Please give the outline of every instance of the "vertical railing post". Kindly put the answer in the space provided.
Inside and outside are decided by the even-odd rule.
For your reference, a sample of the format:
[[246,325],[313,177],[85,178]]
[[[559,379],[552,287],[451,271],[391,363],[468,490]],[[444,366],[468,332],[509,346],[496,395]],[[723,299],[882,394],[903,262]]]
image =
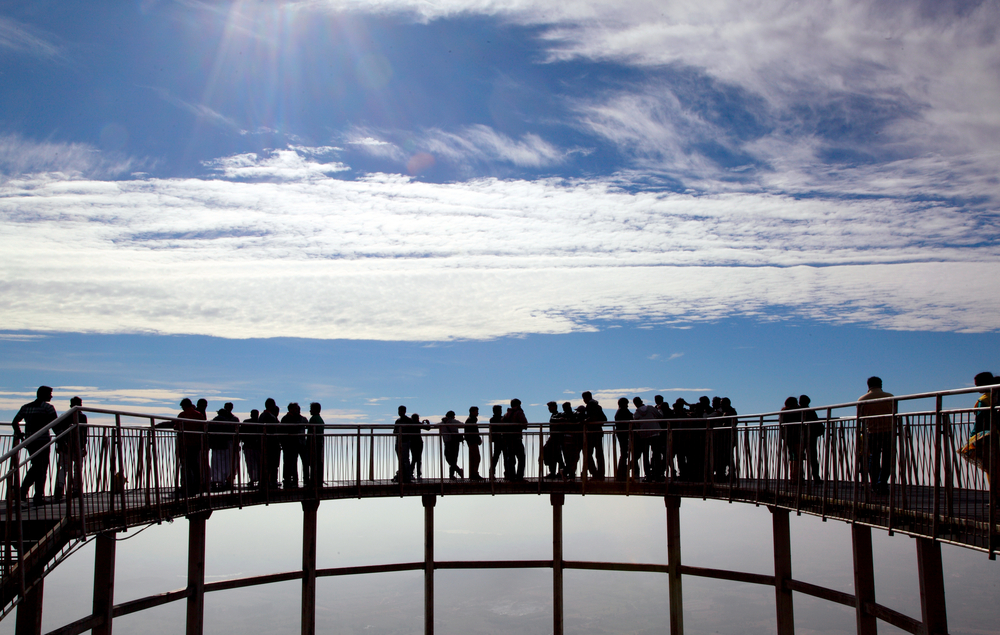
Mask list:
[[666,509],[667,532],[668,582],[670,635],[683,635],[683,601],[681,568],[681,541],[679,519],[679,510],[681,499],[677,496],[666,496],[664,500]]
[[863,526],[855,523],[851,525],[856,611],[857,635],[877,635],[876,617],[869,611],[868,606],[874,604],[876,600],[872,549],[871,528],[867,526]]
[[562,511],[566,495],[553,493],[549,495],[552,507],[553,521],[553,635],[563,635],[564,630],[563,595],[563,534]]
[[202,635],[204,623],[205,550],[206,546],[206,522],[212,512],[208,511],[195,514],[188,516],[189,526],[188,569],[187,601],[186,618],[186,635]]
[[916,542],[922,619],[926,635],[947,635],[947,620],[940,543],[931,539],[917,537]]
[[425,635],[433,635],[434,629],[434,508],[436,501],[436,495],[422,495],[422,502],[424,509],[424,627]]
[[360,424],[357,428],[356,443],[356,484],[358,488],[359,497],[360,497],[361,477],[361,454],[362,432]]
[[157,518],[163,518],[161,491],[159,457],[155,419],[150,417],[150,445],[152,454],[153,478],[151,482],[153,489],[157,510]]
[[301,621],[301,635],[315,635],[316,629],[316,566],[317,544],[317,511],[319,504],[319,500],[306,500],[301,502],[303,510],[302,574]]
[[933,493],[934,499],[933,504],[932,537],[937,538],[939,530],[940,508],[941,476],[942,446],[943,433],[942,420],[942,395],[938,394],[935,401],[934,446],[934,472]]
[[775,587],[777,623],[777,635],[794,635],[794,620],[792,592],[787,583],[792,577],[789,522],[789,510],[769,507],[772,517]]
[[890,466],[889,483],[889,491],[888,534],[892,537],[895,518],[896,492],[897,476],[896,478],[897,469],[902,470],[902,466],[898,465],[900,453],[896,449],[902,436],[897,432],[900,425],[897,413],[898,409],[898,400],[892,399],[892,423],[890,440],[889,459]]
[[371,427],[369,433],[370,448],[369,457],[369,481],[375,481],[375,442],[374,427]]
[[100,533],[96,538],[92,614],[102,620],[92,630],[92,635],[112,635],[112,623],[114,600],[115,572],[116,560],[116,540],[114,532]]
[[113,477],[112,481],[115,489],[119,495],[121,511],[124,520],[126,512],[127,514],[125,492],[125,475],[123,451],[123,437],[121,423],[121,415],[116,413],[116,425],[115,429],[116,439],[116,450],[117,458],[116,462],[117,472]]

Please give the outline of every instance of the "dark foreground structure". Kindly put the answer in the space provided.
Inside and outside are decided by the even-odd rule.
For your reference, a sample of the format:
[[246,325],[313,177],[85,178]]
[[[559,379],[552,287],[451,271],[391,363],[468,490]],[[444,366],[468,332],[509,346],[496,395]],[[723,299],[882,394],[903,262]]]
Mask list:
[[[440,569],[535,568],[552,569],[554,634],[563,634],[563,570],[570,569],[659,572],[667,577],[670,635],[683,634],[683,576],[700,576],[774,587],[778,635],[793,634],[793,596],[800,593],[856,608],[858,634],[876,634],[878,619],[914,634],[947,634],[941,542],[985,552],[993,560],[998,544],[997,496],[986,474],[996,474],[997,453],[984,446],[972,457],[967,447],[978,420],[996,440],[1000,412],[946,406],[974,402],[974,389],[895,397],[886,402],[891,422],[891,468],[888,487],[875,487],[868,481],[866,423],[853,402],[815,410],[825,429],[817,445],[821,480],[815,480],[791,458],[803,461],[804,435],[789,434],[788,413],[771,413],[741,417],[663,421],[661,435],[668,458],[679,439],[695,440],[705,453],[700,478],[678,480],[676,470],[667,469],[664,480],[638,478],[632,470],[605,478],[545,478],[544,445],[549,436],[548,424],[530,424],[523,434],[527,467],[524,479],[447,479],[444,443],[436,432],[425,434],[422,479],[409,482],[396,478],[399,439],[389,426],[312,426],[278,436],[264,427],[235,425],[226,431],[189,432],[169,418],[88,408],[72,408],[49,426],[64,431],[41,450],[26,449],[44,430],[14,446],[12,435],[0,437],[3,464],[0,604],[4,617],[16,610],[16,633],[40,634],[45,575],[87,540],[96,540],[93,612],[49,634],[112,633],[114,618],[176,601],[187,602],[187,634],[203,633],[204,593],[301,579],[301,633],[314,634],[317,577],[424,570],[425,634],[434,632],[434,571]],[[434,508],[439,495],[547,495],[552,505],[552,560],[488,561],[437,561],[434,556]],[[425,551],[424,561],[325,569],[316,569],[317,510],[321,502],[339,499],[420,496],[424,507]],[[563,560],[562,508],[567,495],[653,496],[663,498],[666,513],[667,565]],[[297,501],[303,508],[302,570],[205,583],[205,528],[213,510]],[[680,508],[683,497],[721,500],[766,506],[773,520],[774,575],[684,566],[680,541]],[[189,520],[188,581],[186,588],[115,605],[114,601],[116,532],[181,517]],[[803,582],[793,578],[788,515],[793,512],[846,521],[851,525],[855,590],[852,594]],[[903,615],[876,602],[871,528],[914,536],[919,576],[921,611],[919,618]],[[264,478],[252,485],[239,451],[293,439],[301,450],[303,480],[280,487]],[[56,458],[69,472],[64,498],[56,501],[55,476],[50,474],[39,502],[20,503],[21,481],[34,458],[54,451],[59,438],[65,451]],[[216,487],[181,477],[192,470],[181,463],[196,457],[207,476],[212,448],[229,447],[231,482]],[[634,457],[642,443],[639,430],[612,430],[610,423],[602,434],[606,465],[615,465],[624,450]],[[87,413],[90,432],[82,439],[79,421]],[[487,435],[481,454],[493,456]]]

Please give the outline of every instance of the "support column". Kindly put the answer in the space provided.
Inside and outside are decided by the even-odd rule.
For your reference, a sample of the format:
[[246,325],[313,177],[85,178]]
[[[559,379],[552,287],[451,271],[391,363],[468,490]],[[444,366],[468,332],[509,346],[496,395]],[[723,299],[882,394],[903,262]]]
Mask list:
[[101,617],[104,621],[92,629],[93,635],[112,635],[116,557],[116,541],[114,532],[100,533],[96,538],[96,544],[93,593],[93,609],[92,614],[96,617]]
[[425,531],[424,542],[425,560],[424,571],[425,575],[424,590],[425,635],[433,635],[434,631],[434,508],[436,501],[436,495],[422,495],[422,501],[424,508],[424,517]]
[[854,581],[856,604],[857,635],[877,635],[877,618],[867,610],[866,605],[876,603],[871,532],[871,527],[855,524],[851,525],[854,571]]
[[186,635],[202,635],[204,623],[204,586],[205,570],[206,522],[212,512],[202,512],[188,516],[189,524],[189,544],[186,628]]
[[770,511],[772,516],[773,543],[775,574],[776,610],[777,618],[777,635],[794,635],[794,624],[792,592],[787,583],[792,577],[789,522],[789,511],[772,507]]
[[17,612],[15,628],[16,635],[41,635],[41,625],[42,619],[44,578],[39,578],[36,584],[29,590],[25,594],[17,608]]
[[562,510],[566,495],[559,493],[554,493],[549,495],[553,511],[553,635],[563,635],[564,630],[563,593],[563,535]]
[[319,504],[319,500],[302,501],[303,515],[302,572],[301,623],[301,635],[315,635],[316,579],[317,527],[317,511]]
[[667,523],[668,578],[669,608],[670,631],[671,635],[683,635],[683,606],[682,579],[680,571],[681,561],[681,550],[679,516],[680,498],[675,496],[666,496],[665,500]]
[[927,635],[947,635],[947,620],[940,543],[931,539],[923,538],[916,538],[922,620]]

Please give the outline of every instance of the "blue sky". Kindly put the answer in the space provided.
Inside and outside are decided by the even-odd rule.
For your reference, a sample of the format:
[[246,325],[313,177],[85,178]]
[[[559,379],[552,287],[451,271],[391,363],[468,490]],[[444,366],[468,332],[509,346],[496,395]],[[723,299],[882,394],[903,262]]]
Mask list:
[[0,253],[0,412],[10,416],[40,382],[57,386],[57,405],[79,392],[88,403],[170,413],[183,395],[239,400],[243,412],[273,395],[279,402],[322,400],[334,421],[386,421],[401,400],[431,416],[519,396],[533,405],[594,389],[608,408],[617,395],[730,395],[741,413],[777,408],[787,395],[809,392],[817,404],[853,399],[874,372],[896,393],[966,386],[975,372],[996,368],[1000,308],[997,197],[1000,8],[985,2],[628,3],[463,0],[331,2],[136,2],[111,8],[79,3],[32,3],[0,9]]

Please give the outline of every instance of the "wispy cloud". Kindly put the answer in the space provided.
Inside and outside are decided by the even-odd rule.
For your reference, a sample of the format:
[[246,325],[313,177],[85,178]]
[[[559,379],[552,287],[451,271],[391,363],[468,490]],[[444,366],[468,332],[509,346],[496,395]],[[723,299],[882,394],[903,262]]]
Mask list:
[[[436,161],[447,161],[457,166],[466,166],[471,163],[504,163],[519,167],[538,168],[556,165],[563,162],[574,150],[561,150],[535,134],[528,133],[516,139],[499,132],[488,126],[477,124],[453,131],[431,128],[414,132],[406,131],[378,131],[361,128],[354,129],[348,136],[347,144],[368,155],[385,158],[404,164],[417,152],[428,154]],[[404,145],[414,149],[408,152],[403,150]]]
[[44,58],[58,58],[61,54],[61,48],[52,42],[52,37],[42,33],[32,27],[9,18],[0,16],[0,49],[5,49],[16,52]]
[[[446,184],[423,183],[403,176],[378,174],[347,181],[330,176],[347,166],[321,162],[309,153],[288,149],[263,156],[244,154],[210,163],[225,179],[143,179],[112,181],[22,176],[0,184],[0,248],[5,253],[0,288],[9,300],[0,311],[0,322],[12,331],[50,331],[199,333],[229,337],[299,337],[435,341],[591,330],[606,324],[681,326],[738,315],[764,320],[796,318],[885,328],[984,331],[999,328],[1000,302],[990,283],[1000,271],[1000,226],[989,212],[972,215],[961,204],[889,198],[832,199],[747,192],[701,195],[621,191],[614,180],[536,181],[486,179]],[[462,311],[441,311],[440,306],[462,306]],[[587,289],[586,294],[566,294],[565,289]]]
[[90,145],[80,143],[40,142],[25,139],[17,135],[0,136],[0,179],[27,174],[53,173],[69,177],[113,177],[127,173],[145,164],[143,162],[126,156],[103,152]]

